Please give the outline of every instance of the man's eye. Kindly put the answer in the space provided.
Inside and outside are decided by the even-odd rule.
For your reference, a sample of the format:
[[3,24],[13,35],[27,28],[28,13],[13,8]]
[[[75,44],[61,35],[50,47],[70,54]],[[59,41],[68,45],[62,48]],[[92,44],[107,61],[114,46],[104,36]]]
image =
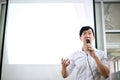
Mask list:
[[86,35],[86,33],[83,34]]
[[90,32],[89,34],[91,34]]

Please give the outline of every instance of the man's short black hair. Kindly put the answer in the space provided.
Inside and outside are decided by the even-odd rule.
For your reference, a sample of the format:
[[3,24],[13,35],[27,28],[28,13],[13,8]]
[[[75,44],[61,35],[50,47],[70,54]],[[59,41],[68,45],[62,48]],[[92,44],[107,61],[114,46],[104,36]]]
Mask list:
[[80,31],[79,34],[80,38],[82,34],[82,33],[87,30],[91,29],[94,37],[94,32],[92,28],[89,26],[83,26]]

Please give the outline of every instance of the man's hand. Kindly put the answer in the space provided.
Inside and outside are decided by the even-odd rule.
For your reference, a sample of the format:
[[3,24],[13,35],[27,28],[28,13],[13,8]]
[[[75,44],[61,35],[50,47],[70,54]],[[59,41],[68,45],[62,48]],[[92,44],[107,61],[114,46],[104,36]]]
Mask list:
[[62,58],[61,60],[62,68],[61,72],[64,79],[65,78],[68,76],[67,69],[66,69],[69,64],[70,64],[70,60],[68,59],[64,59]]
[[70,60],[68,59],[63,59],[62,57],[61,61],[62,67],[65,68],[70,64]]
[[91,44],[87,44],[87,49],[91,57],[94,57],[92,58],[96,57],[96,55],[94,49]]

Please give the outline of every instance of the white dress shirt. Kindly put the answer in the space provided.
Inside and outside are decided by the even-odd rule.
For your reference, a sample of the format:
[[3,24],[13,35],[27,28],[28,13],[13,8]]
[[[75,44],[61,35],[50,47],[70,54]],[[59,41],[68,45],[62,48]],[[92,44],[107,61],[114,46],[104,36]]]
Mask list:
[[[69,76],[75,67],[76,67],[77,71],[76,79],[74,80],[94,80],[93,78],[94,76],[95,80],[102,80],[101,79],[101,74],[98,68],[97,69],[97,65],[94,59],[88,54],[81,50],[82,51],[78,51],[74,53],[73,53],[70,59],[70,64],[67,68],[67,69]],[[107,61],[104,57],[105,53],[103,51],[95,49],[95,52],[98,57],[102,62],[104,64],[108,67],[108,65]],[[88,62],[89,60],[89,64]],[[90,67],[89,65],[90,63]],[[91,70],[90,68],[91,66]],[[93,72],[93,76],[92,74]]]

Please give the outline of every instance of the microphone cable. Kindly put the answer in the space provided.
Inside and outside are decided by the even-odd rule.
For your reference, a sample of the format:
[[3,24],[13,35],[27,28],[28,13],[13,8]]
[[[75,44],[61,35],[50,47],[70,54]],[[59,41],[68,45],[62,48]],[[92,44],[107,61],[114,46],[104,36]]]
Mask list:
[[[88,48],[86,54],[87,52],[87,61],[92,75],[93,79],[94,80],[95,80],[95,78],[91,67],[88,57],[88,55],[89,51],[88,53],[89,49]],[[86,41],[87,44],[90,44],[90,40],[88,38]]]
[[95,78],[91,67],[88,57],[88,53],[87,55],[87,61],[91,72],[93,79],[94,80],[95,80]]

